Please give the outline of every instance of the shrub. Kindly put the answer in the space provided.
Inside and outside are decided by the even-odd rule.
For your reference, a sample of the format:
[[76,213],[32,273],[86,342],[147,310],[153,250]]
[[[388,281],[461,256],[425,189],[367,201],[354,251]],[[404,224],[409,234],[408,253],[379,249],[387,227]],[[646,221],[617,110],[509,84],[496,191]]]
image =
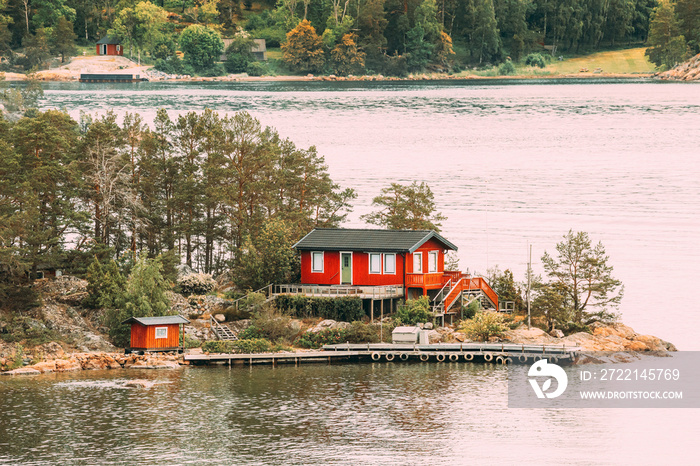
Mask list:
[[196,273],[191,273],[179,278],[177,282],[180,289],[180,293],[187,296],[195,294],[196,295],[206,294],[213,291],[216,283],[210,274]]
[[270,352],[272,349],[272,345],[270,341],[259,338],[250,339],[231,341],[223,340],[207,341],[202,346],[203,351],[211,353],[237,353],[241,354]]
[[154,67],[155,69],[164,73],[171,74],[186,74],[183,62],[177,56],[173,56],[166,59],[159,59],[155,62]]
[[379,326],[362,322],[356,321],[352,323],[350,328],[346,329],[346,341],[352,343],[378,343],[380,340]]
[[335,329],[324,329],[317,332],[307,332],[301,335],[295,342],[296,345],[305,348],[310,348],[315,349],[327,344],[334,344],[345,343],[347,341],[347,332],[346,330],[334,328]]
[[474,299],[464,308],[463,313],[463,317],[466,319],[472,319],[481,308],[481,304],[478,299]]
[[277,296],[277,305],[280,310],[287,312],[293,317],[303,318],[318,317],[340,321],[352,322],[360,320],[366,315],[362,306],[362,302],[361,298],[355,297],[342,297],[336,298],[295,296],[283,296]]
[[529,66],[533,66],[541,68],[545,68],[547,60],[542,54],[538,53],[530,53],[525,59],[525,65]]
[[507,61],[501,64],[498,68],[498,74],[504,76],[511,75],[515,74],[516,70],[514,65],[511,60],[507,60]]
[[199,340],[195,338],[185,335],[185,343],[184,345],[186,349],[193,348],[198,348],[202,346],[202,342]]
[[249,54],[233,53],[229,53],[224,64],[225,69],[229,73],[240,73],[245,72],[248,66],[251,62],[252,58]]
[[414,325],[418,323],[429,322],[433,322],[433,315],[430,309],[430,302],[428,296],[424,296],[413,300],[407,300],[405,305],[399,307],[396,314],[396,320],[402,324],[407,325]]
[[500,337],[506,330],[506,326],[503,322],[503,316],[495,312],[479,312],[471,319],[462,321],[459,327],[460,331],[466,334],[471,338],[480,341],[488,341],[489,338],[496,337]]
[[269,69],[265,64],[258,62],[252,62],[247,65],[245,72],[250,76],[263,76],[269,74]]

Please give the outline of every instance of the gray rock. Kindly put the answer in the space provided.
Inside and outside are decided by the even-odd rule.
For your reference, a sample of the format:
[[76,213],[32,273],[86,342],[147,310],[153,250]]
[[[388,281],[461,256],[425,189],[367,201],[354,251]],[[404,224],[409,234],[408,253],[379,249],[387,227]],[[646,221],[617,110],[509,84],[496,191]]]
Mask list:
[[351,326],[351,324],[347,322],[337,322],[330,327],[331,328],[336,329],[345,330],[349,329]]
[[424,323],[422,328],[426,329],[427,330],[432,330],[433,328],[434,327],[432,322],[426,322],[428,323]]
[[222,323],[226,321],[226,319],[225,315],[221,314],[215,314],[214,317],[218,322]]
[[428,331],[428,335],[429,343],[431,344],[436,343],[440,343],[442,340],[442,334],[435,330],[430,330]]
[[562,338],[565,336],[563,332],[559,329],[554,329],[548,334],[551,335],[553,337],[558,338]]

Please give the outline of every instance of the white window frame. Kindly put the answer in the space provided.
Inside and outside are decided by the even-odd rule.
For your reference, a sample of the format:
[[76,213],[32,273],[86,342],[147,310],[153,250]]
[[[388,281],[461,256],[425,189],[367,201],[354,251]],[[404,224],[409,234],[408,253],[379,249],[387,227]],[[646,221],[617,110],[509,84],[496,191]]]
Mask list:
[[[383,269],[383,273],[386,274],[395,275],[396,273],[396,254],[392,253],[386,253],[388,254],[384,254]],[[393,257],[393,270],[389,271],[387,267],[387,262],[386,262],[389,257]]]
[[[155,339],[167,339],[168,329],[168,327],[156,327],[155,330]],[[161,334],[159,337],[159,333]]]
[[119,54],[121,50],[121,46],[120,45],[116,45],[116,50],[117,54]]
[[[423,273],[422,252],[414,252],[413,255],[413,273]],[[416,260],[418,257],[418,263],[419,267],[417,269],[416,266]]]
[[[369,274],[381,274],[382,272],[382,254],[380,253],[369,253],[369,260],[368,262]],[[372,261],[373,257],[379,257],[378,268],[377,270],[373,270],[372,265]]]
[[[438,260],[439,258],[438,251],[429,251],[428,254],[428,273],[437,273],[438,271]],[[434,257],[434,263],[433,261],[434,268],[431,268],[431,257]]]
[[[323,251],[312,251],[311,254],[311,272],[314,273],[322,273],[324,272],[325,260],[325,255]],[[321,268],[319,269],[315,268],[315,261],[314,257],[318,254],[322,255],[321,256]]]

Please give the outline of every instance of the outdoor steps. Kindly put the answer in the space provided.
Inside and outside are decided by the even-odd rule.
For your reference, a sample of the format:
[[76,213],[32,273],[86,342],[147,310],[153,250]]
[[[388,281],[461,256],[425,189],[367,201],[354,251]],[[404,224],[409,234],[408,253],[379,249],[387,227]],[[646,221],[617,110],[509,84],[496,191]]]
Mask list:
[[214,333],[219,340],[227,340],[231,341],[239,339],[228,326],[212,320],[212,329]]

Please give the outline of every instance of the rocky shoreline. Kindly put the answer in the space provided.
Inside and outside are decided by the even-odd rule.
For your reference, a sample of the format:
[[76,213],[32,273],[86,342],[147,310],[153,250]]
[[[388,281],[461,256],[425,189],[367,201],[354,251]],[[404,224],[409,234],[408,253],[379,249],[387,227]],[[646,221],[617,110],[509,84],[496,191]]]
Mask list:
[[[638,334],[631,327],[619,323],[615,324],[595,326],[592,333],[580,332],[564,337],[553,336],[536,327],[528,329],[523,325],[519,329],[507,331],[503,338],[498,340],[505,343],[536,345],[561,345],[567,347],[578,347],[581,351],[575,360],[575,364],[625,363],[640,359],[642,355],[663,357],[677,350],[674,345],[651,335]],[[176,369],[188,364],[183,356],[171,353],[124,354],[109,352],[96,352],[64,354],[59,350],[54,355],[39,363],[0,373],[0,375],[36,375],[44,373],[65,372],[84,370],[134,369]],[[468,341],[464,335],[448,327],[430,330],[430,343]],[[335,328],[345,322],[323,321],[312,330],[319,328]],[[8,362],[0,359],[0,367]],[[308,350],[295,350],[301,352]]]
[[672,69],[667,71],[656,74],[653,76],[661,80],[672,81],[696,81],[700,80],[700,53],[689,60],[676,66]]
[[182,367],[183,361],[182,355],[166,354],[154,354],[150,353],[144,355],[97,352],[95,353],[72,353],[56,359],[48,359],[39,363],[0,373],[0,375],[36,375],[44,373],[54,373],[87,370],[132,369],[176,369]]

